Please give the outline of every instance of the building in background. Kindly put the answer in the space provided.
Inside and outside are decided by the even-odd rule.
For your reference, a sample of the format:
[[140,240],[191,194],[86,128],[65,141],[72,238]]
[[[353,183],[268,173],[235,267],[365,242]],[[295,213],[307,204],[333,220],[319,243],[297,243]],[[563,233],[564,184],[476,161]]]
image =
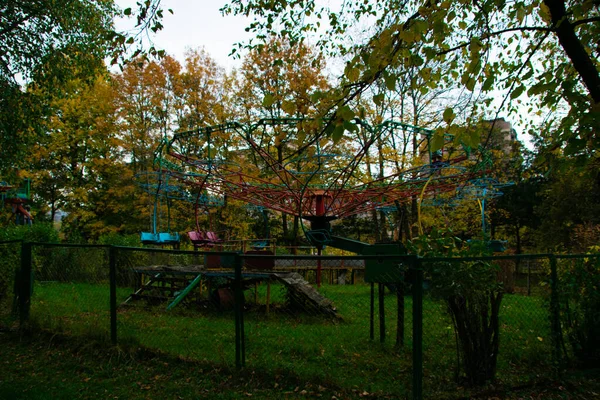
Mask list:
[[487,148],[501,150],[506,154],[510,153],[517,138],[517,134],[511,123],[502,118],[498,118],[490,120],[485,120],[484,122],[491,130],[489,130],[482,135],[482,143],[485,143]]

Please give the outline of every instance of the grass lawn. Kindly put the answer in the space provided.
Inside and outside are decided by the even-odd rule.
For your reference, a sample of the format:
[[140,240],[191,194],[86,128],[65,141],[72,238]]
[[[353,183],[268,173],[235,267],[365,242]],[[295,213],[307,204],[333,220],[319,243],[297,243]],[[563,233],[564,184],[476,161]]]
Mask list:
[[[163,354],[104,346],[99,342],[79,340],[64,336],[39,333],[24,337],[14,333],[0,332],[0,400],[141,399],[292,399],[321,398],[325,399],[396,398],[401,396],[383,396],[369,393],[356,388],[347,389],[327,386],[317,380],[303,380],[293,373],[277,374],[250,368],[240,371],[233,370],[208,363],[182,359]],[[600,393],[600,381],[598,370],[586,373],[576,372],[559,381],[544,379],[536,385],[529,385],[510,391],[498,390],[492,387],[484,389],[475,399],[538,399],[551,400],[568,399],[581,400],[598,398]],[[464,392],[457,390],[453,398],[465,398]],[[435,399],[443,397],[434,395],[429,397]]]
[[[395,346],[397,308],[395,295],[386,294],[386,341],[380,344],[376,315],[375,341],[369,340],[369,285],[324,285],[320,291],[334,302],[341,320],[333,320],[305,313],[295,313],[275,305],[267,316],[264,311],[265,287],[261,285],[257,294],[261,306],[254,305],[254,292],[246,291],[248,307],[245,317],[247,368],[266,376],[293,376],[296,382],[310,382],[348,394],[362,392],[378,396],[407,397],[411,390],[412,369],[411,298],[406,296],[405,345],[402,349]],[[179,307],[169,312],[165,311],[165,306],[148,307],[140,306],[119,309],[118,315],[119,343],[123,349],[148,349],[164,356],[187,360],[227,371],[233,370],[235,356],[234,316],[232,311],[218,311],[200,306]],[[503,301],[501,316],[501,341],[497,375],[500,386],[509,387],[523,385],[548,375],[551,351],[548,314],[541,298],[507,294]],[[57,283],[36,284],[31,311],[32,323],[43,330],[86,341],[108,342],[109,331],[108,285]],[[426,297],[424,304],[424,386],[426,396],[437,398],[453,398],[471,395],[467,389],[457,387],[455,378],[456,364],[456,344],[451,324],[442,304]],[[283,292],[280,286],[272,285],[273,302],[282,304]],[[119,288],[117,301],[122,302],[131,292],[129,288]]]

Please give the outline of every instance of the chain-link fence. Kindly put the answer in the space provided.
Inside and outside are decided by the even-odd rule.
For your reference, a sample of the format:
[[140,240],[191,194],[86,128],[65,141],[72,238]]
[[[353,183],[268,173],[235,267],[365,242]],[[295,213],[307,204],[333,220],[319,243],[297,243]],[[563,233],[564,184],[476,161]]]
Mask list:
[[[550,265],[546,256],[534,256],[514,257],[500,257],[449,259],[423,259],[422,264],[426,276],[425,280],[423,333],[424,359],[424,386],[431,397],[456,385],[465,386],[479,385],[495,378],[498,383],[511,387],[529,382],[553,369],[553,338],[551,332],[550,279]],[[530,291],[516,290],[517,267],[523,265],[545,265],[546,269],[537,273],[535,286],[530,280]]]
[[16,299],[15,297],[17,292],[16,287],[16,275],[20,268],[20,261],[21,241],[16,240],[0,242],[0,329],[9,328],[14,324],[16,315]]
[[110,320],[108,251],[108,246],[46,244],[26,244],[25,254],[30,251],[32,285],[29,316],[31,323],[37,328],[76,337],[108,340],[110,332]]
[[554,305],[557,310],[556,320],[554,322],[557,338],[557,347],[556,352],[559,362],[566,360],[573,360],[581,367],[588,367],[597,368],[600,363],[600,314],[600,254],[582,256],[570,255],[558,255],[550,261],[557,266],[550,269],[556,282],[553,293],[557,293],[553,297]]
[[245,313],[246,348],[248,365],[292,372],[302,378],[331,383],[336,386],[354,388],[361,393],[390,394],[405,397],[412,391],[412,334],[411,301],[405,301],[405,294],[410,294],[410,283],[405,280],[405,272],[414,269],[416,258],[407,256],[401,257],[349,257],[283,256],[273,257],[247,254],[243,259],[245,263],[244,273],[248,276]]
[[17,283],[17,296],[3,295],[3,315],[13,312],[12,304],[18,304],[22,324],[77,337],[107,340],[126,346],[142,347],[220,365],[250,366],[256,369],[297,376],[304,380],[381,396],[421,398],[421,384],[426,398],[451,397],[458,387],[470,387],[495,378],[497,383],[512,387],[558,371],[567,360],[587,365],[600,359],[596,337],[600,334],[599,256],[535,255],[450,259],[392,255],[334,256],[273,255],[270,251],[226,252],[199,252],[145,248],[7,243],[0,246],[8,270],[20,265]]
[[118,309],[118,334],[120,343],[129,343],[193,359],[232,365],[235,361],[235,297],[234,288],[235,272],[234,265],[235,253],[204,253],[189,251],[170,251],[154,249],[115,248],[116,278],[116,302]]

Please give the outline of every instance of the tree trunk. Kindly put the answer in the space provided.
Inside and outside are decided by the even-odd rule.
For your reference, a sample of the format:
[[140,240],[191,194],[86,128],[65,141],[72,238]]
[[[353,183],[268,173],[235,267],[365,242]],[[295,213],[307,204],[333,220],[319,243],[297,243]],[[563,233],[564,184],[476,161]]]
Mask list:
[[584,84],[588,90],[595,104],[600,103],[600,75],[593,61],[583,45],[575,33],[574,27],[568,17],[564,0],[544,0],[544,4],[548,7],[551,15],[553,25],[560,44],[571,61],[573,66],[580,76]]
[[[516,248],[516,253],[517,255],[522,254],[521,242],[520,229],[520,225],[518,222],[515,226],[515,230]],[[521,260],[522,259],[518,258],[515,260],[516,264],[516,272],[520,274],[520,264]]]
[[[290,240],[288,227],[287,214],[283,213],[282,214],[282,228],[283,236],[286,240]],[[276,146],[277,151],[277,155],[278,167],[280,170],[283,169],[283,147],[280,143],[280,145]]]
[[495,376],[499,343],[499,311],[503,295],[501,292],[495,293],[490,291],[486,294],[478,294],[467,296],[451,296],[445,300],[453,320],[455,329],[458,337],[462,354],[462,365],[468,384],[475,386],[484,384],[489,381],[493,380]]
[[413,236],[411,235],[410,226],[410,217],[407,206],[404,202],[401,207],[401,218],[400,227],[399,240],[405,243],[409,240],[412,240]]

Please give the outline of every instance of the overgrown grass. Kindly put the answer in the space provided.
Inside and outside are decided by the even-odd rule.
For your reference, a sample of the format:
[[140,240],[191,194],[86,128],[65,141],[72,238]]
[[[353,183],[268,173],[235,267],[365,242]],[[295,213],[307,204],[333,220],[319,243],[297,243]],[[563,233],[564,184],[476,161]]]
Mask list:
[[[298,399],[313,398],[334,399],[383,398],[375,394],[368,394],[355,388],[346,389],[326,386],[321,382],[303,380],[293,373],[283,375],[251,368],[240,371],[215,366],[211,364],[143,351],[124,351],[120,348],[107,347],[98,342],[86,341],[68,336],[40,334],[25,337],[14,334],[0,332],[0,363],[2,370],[0,377],[0,400],[92,399],[238,399],[242,398],[265,399]],[[600,391],[600,381],[597,370],[586,373],[571,371],[560,381],[544,379],[537,385],[528,385],[512,391],[489,389],[478,394],[477,399],[533,399],[556,400],[562,399],[585,400],[597,398]],[[464,397],[464,393],[458,390],[454,397]],[[401,396],[387,396],[384,398],[397,398]],[[427,398],[441,398],[435,395]]]
[[[254,305],[254,291],[246,291],[247,310],[245,318],[247,366],[279,375],[293,374],[301,379],[320,382],[327,386],[358,390],[380,395],[407,396],[411,389],[412,369],[411,297],[405,297],[405,346],[397,347],[395,342],[397,308],[395,294],[388,292],[385,297],[386,333],[385,343],[380,343],[377,310],[375,303],[375,341],[369,339],[370,289],[368,285],[324,285],[320,291],[333,301],[341,318],[336,320],[309,313],[295,313],[282,306],[284,291],[280,285],[271,285],[273,305],[269,314],[265,313],[266,288],[264,284],[258,287],[259,305]],[[146,348],[187,359],[233,368],[235,353],[234,315],[232,311],[220,311],[204,305],[192,305],[167,312],[164,305],[148,307],[141,304],[134,307],[120,308],[118,316],[119,344],[129,348]],[[509,385],[520,384],[548,372],[551,352],[548,313],[541,298],[507,294],[503,301],[501,316],[501,341],[497,375],[500,382]],[[31,311],[32,322],[40,328],[74,337],[92,338],[107,342],[109,335],[109,301],[107,284],[55,283],[36,284]],[[445,312],[443,304],[426,296],[424,304],[424,388],[431,398],[456,397],[456,345],[450,319]],[[129,288],[118,288],[119,304],[132,292]],[[460,389],[462,395],[468,396],[466,389]]]

